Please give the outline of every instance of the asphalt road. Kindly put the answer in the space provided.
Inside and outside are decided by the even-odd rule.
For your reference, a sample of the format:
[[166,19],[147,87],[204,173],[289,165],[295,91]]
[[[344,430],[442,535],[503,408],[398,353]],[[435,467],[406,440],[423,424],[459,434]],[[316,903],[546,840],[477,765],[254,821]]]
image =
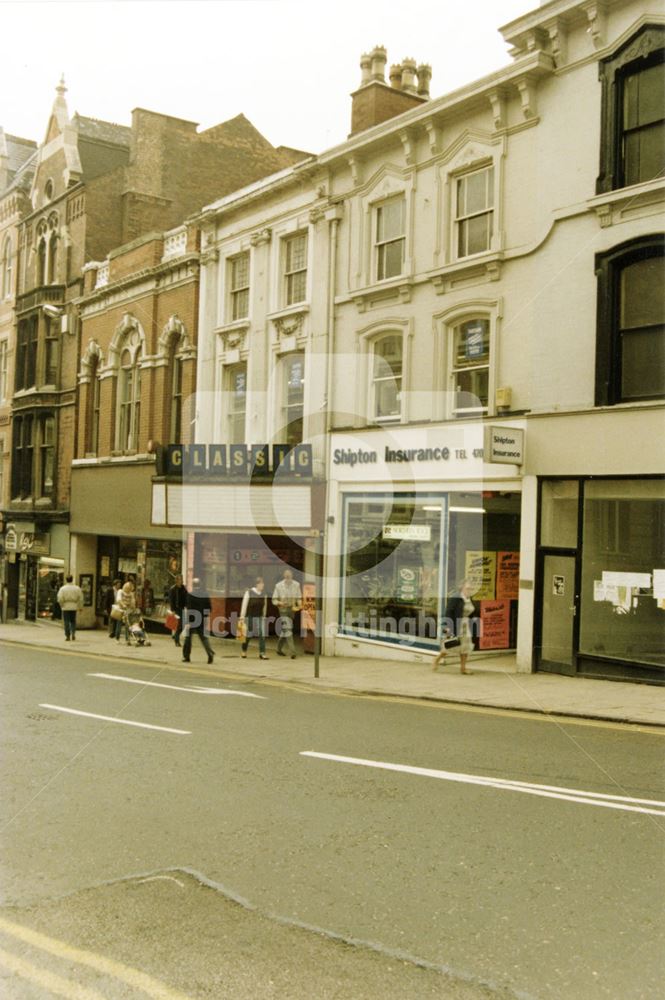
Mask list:
[[463,1000],[497,997],[640,1000],[661,997],[665,972],[663,931],[665,806],[662,735],[608,724],[564,723],[484,710],[296,692],[276,685],[230,683],[199,669],[157,669],[0,645],[2,887],[0,901],[0,987],[3,997],[200,997],[376,1000],[432,996]]

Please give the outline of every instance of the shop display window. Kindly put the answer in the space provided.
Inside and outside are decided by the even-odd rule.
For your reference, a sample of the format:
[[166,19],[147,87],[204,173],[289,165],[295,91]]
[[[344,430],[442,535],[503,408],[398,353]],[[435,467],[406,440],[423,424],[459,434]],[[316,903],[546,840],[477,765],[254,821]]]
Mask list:
[[582,654],[618,659],[638,664],[665,666],[665,483],[661,480],[598,480],[584,483],[584,542],[582,556],[581,617],[579,647]]

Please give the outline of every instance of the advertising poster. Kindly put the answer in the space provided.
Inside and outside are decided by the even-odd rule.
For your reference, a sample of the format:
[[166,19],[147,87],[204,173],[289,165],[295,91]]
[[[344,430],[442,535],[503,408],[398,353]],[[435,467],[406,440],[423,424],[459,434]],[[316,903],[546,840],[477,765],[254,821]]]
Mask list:
[[479,649],[505,649],[509,647],[510,615],[510,601],[484,600],[480,602],[481,634],[479,640]]
[[414,603],[416,599],[418,590],[418,571],[408,566],[402,566],[398,569],[397,580],[397,601],[400,603]]
[[465,564],[465,576],[472,584],[472,596],[475,601],[490,600],[495,599],[496,571],[496,553],[487,551],[477,551],[467,550]]
[[302,587],[301,629],[305,629],[311,631],[315,631],[316,609],[315,601],[316,595],[315,583],[304,583]]
[[519,596],[519,552],[498,552],[497,557],[496,598],[500,600],[517,600]]

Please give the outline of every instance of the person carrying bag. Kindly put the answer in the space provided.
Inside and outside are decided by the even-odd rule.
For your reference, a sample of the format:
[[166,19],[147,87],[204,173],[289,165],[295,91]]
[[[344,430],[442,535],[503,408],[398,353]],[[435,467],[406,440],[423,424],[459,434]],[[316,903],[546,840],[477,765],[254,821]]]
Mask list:
[[243,598],[238,626],[237,637],[242,640],[241,657],[245,658],[251,638],[258,638],[259,652],[259,658],[267,661],[265,638],[265,619],[267,611],[267,597],[265,593],[265,584],[262,577],[257,577],[253,586],[245,591]]

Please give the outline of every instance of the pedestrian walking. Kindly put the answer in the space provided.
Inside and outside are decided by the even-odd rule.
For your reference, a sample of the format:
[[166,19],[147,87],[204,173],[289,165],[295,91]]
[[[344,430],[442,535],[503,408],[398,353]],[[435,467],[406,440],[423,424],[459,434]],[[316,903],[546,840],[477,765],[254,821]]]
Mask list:
[[284,646],[287,650],[292,660],[296,658],[296,653],[293,634],[295,614],[302,609],[302,594],[299,582],[294,580],[292,571],[288,569],[283,572],[283,578],[276,584],[272,599],[280,613],[277,625],[279,636],[277,646],[277,654],[285,657]]
[[82,609],[84,604],[83,592],[79,586],[74,584],[72,575],[67,575],[65,584],[58,590],[57,597],[57,601],[62,611],[65,641],[73,641],[76,637],[76,618],[78,610]]
[[187,592],[186,599],[183,629],[185,636],[183,647],[183,662],[190,662],[192,643],[192,635],[197,633],[207,654],[209,664],[213,664],[214,654],[209,639],[209,622],[211,610],[211,600],[203,588],[199,578],[194,578],[192,582],[192,592]]
[[183,578],[181,574],[176,575],[174,585],[169,589],[168,596],[168,603],[169,609],[178,619],[177,625],[173,633],[173,638],[176,646],[180,647],[180,638],[183,628],[183,615],[186,605],[187,591],[183,583]]
[[267,611],[267,596],[265,592],[265,583],[263,578],[259,576],[252,587],[245,591],[241,607],[240,622],[245,628],[245,635],[241,649],[241,657],[245,659],[249,643],[251,638],[257,637],[258,641],[260,660],[267,660],[265,638],[265,619]]
[[446,642],[449,648],[459,647],[460,657],[460,673],[465,674],[470,674],[474,672],[465,668],[469,654],[473,651],[473,635],[477,628],[479,619],[476,607],[471,598],[473,583],[466,578],[460,583],[458,591],[450,597],[446,605],[444,625],[442,630],[441,649],[433,664],[433,670],[437,670],[440,665],[444,663],[447,653]]

